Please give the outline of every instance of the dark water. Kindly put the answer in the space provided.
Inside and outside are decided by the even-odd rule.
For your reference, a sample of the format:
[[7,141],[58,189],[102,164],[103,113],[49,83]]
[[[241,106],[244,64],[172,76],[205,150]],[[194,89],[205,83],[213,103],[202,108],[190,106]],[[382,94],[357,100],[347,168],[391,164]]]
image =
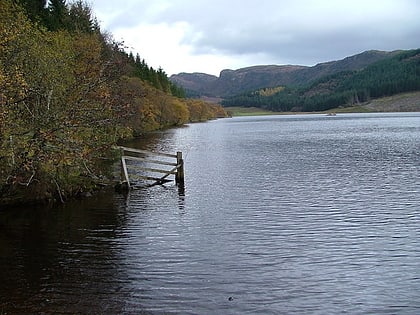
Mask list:
[[126,196],[107,192],[88,200],[72,202],[52,209],[36,208],[0,212],[0,314],[318,314],[420,314],[420,114],[353,114],[330,117],[318,115],[258,117],[225,119],[155,134],[149,138],[129,145],[171,152],[184,151],[186,179],[184,192],[172,184],[136,190]]

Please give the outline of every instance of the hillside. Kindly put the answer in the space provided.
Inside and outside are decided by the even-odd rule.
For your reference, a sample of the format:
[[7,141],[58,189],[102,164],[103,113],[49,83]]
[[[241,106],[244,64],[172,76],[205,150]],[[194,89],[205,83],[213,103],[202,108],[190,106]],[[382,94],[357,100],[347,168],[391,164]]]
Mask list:
[[227,98],[221,103],[225,106],[257,107],[275,111],[321,111],[339,107],[346,107],[355,105],[375,99],[407,92],[420,91],[420,49],[416,50],[402,51],[389,57],[371,64],[361,70],[353,71],[343,71],[321,77],[305,86],[295,87],[285,87],[274,93],[267,94],[266,89],[253,91]]
[[398,94],[391,96],[381,98],[377,99],[371,100],[362,104],[361,103],[361,107],[371,112],[413,112],[420,111],[420,91],[418,92],[414,92]]
[[188,95],[214,97],[227,97],[266,87],[287,86],[302,86],[314,81],[322,77],[344,71],[353,71],[362,69],[371,64],[397,54],[399,51],[388,52],[371,50],[336,61],[321,63],[311,67],[295,65],[267,65],[248,67],[236,70],[222,70],[219,77],[200,73],[182,73],[170,76],[170,80],[186,89]]
[[172,79],[173,75],[171,78],[171,81],[184,88],[187,92],[189,96],[198,96],[206,94],[206,88],[215,82],[218,78],[215,76],[203,73],[180,73],[176,79]]

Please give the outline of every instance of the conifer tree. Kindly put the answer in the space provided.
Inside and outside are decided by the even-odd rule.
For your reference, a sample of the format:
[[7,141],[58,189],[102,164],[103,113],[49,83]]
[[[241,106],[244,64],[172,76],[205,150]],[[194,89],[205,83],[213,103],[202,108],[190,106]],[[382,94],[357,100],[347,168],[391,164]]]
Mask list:
[[40,22],[44,25],[47,13],[46,5],[47,7],[47,0],[14,0],[14,2],[23,8],[26,12],[31,21],[36,22]]
[[76,31],[86,33],[99,33],[100,29],[99,24],[93,13],[91,8],[85,3],[81,0],[71,3],[69,10],[69,15],[71,23],[70,23],[72,31]]
[[51,0],[49,1],[48,10],[48,22],[47,22],[49,30],[54,31],[58,30],[59,29],[67,28],[68,24],[68,11],[65,0]]

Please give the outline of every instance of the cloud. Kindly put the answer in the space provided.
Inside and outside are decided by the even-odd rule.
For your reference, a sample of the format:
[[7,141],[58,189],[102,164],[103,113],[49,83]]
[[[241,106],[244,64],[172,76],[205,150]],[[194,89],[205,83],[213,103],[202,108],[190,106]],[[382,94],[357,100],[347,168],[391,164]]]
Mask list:
[[268,63],[282,64],[286,63],[310,65],[344,57],[370,49],[388,50],[418,48],[420,35],[420,2],[416,0],[343,0],[339,1],[319,0],[296,0],[292,1],[278,0],[153,0],[135,0],[125,1],[122,7],[106,6],[107,0],[94,0],[100,13],[100,20],[105,20],[106,28],[133,43],[136,49],[146,51],[153,50],[170,69],[192,69],[193,64],[196,69],[212,69],[211,74],[220,71],[227,63],[232,62],[232,67]]

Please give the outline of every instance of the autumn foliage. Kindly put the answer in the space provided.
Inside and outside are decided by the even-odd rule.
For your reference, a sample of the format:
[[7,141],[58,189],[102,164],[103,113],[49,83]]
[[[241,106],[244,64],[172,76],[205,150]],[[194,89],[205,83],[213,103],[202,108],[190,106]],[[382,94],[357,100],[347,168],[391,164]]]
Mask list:
[[[168,85],[161,91],[136,73],[135,65],[119,44],[100,32],[89,8],[79,1],[66,7],[63,12],[65,19],[48,20],[50,24],[29,18],[28,12],[11,0],[1,0],[0,5],[0,204],[37,199],[64,200],[68,197],[87,191],[106,181],[103,164],[110,156],[112,146],[120,139],[147,131],[223,116],[224,112],[219,105],[209,105],[199,101],[187,100],[171,95],[175,88]],[[54,27],[49,27],[54,20]],[[63,25],[57,23],[63,20]]]

